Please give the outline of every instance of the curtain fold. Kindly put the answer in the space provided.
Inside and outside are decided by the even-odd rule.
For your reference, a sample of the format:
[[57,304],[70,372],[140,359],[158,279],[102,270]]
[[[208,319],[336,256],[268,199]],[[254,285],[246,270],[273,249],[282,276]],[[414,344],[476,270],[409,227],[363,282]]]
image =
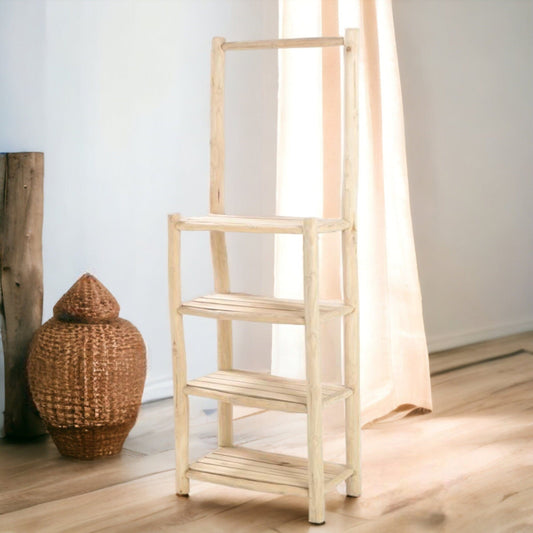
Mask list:
[[[337,20],[341,36],[346,27],[359,26],[361,43],[359,101],[360,115],[358,219],[358,240],[360,303],[362,424],[416,410],[425,411],[432,409],[428,357],[410,211],[401,92],[391,0],[364,0],[356,7],[357,0],[280,0],[280,38],[317,35],[329,31]],[[302,50],[280,51],[278,130],[277,212],[281,215],[319,216],[338,216],[340,137],[331,134],[332,127],[340,123],[341,87],[337,55],[313,51],[302,59]],[[277,236],[275,243],[275,296],[302,298],[301,246],[293,236]],[[291,377],[305,377],[305,355],[302,329],[294,326],[273,326],[272,373]],[[339,251],[339,241],[322,240],[321,273],[321,298],[339,298],[340,276],[340,261],[334,259]],[[339,324],[329,324],[321,331],[324,380],[340,380],[341,368]]]

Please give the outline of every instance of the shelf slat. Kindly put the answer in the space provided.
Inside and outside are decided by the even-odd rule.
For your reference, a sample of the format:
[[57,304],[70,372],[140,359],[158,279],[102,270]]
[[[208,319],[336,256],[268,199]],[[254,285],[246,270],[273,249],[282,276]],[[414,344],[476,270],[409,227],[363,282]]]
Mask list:
[[[187,477],[242,488],[284,494],[308,495],[308,464],[306,459],[287,455],[266,452],[240,447],[221,447],[205,456],[189,466]],[[354,472],[345,465],[326,462],[324,466],[325,484],[326,491],[332,490],[335,486],[349,477]]]
[[[258,233],[303,234],[303,217],[284,217],[280,216],[270,217],[234,216],[233,215],[211,214],[206,216],[196,217],[181,218],[176,226],[181,230],[194,231],[214,231]],[[324,233],[346,230],[349,226],[349,222],[342,219],[318,219],[317,223],[318,233]]]
[[[292,300],[266,297],[240,293],[228,293],[226,294],[215,294],[199,297],[184,303],[179,309],[180,314],[198,316],[229,320],[238,320],[258,322],[293,324],[304,324],[304,306],[302,300]],[[321,301],[320,306],[320,320],[330,319],[346,315],[353,311],[353,308],[339,301]]]
[[[238,405],[291,412],[307,412],[307,385],[305,381],[278,377],[267,374],[236,370],[223,370],[189,381],[185,389],[186,394],[211,398]],[[324,405],[346,398],[351,395],[352,390],[341,385],[331,384],[322,384],[322,401]]]

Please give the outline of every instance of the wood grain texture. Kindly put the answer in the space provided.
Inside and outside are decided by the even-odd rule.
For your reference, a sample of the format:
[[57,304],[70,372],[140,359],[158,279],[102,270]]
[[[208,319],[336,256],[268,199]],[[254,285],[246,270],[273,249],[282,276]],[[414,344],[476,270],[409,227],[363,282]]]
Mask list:
[[[327,521],[320,531],[378,533],[404,531],[482,533],[532,531],[533,471],[531,409],[533,402],[533,355],[527,352],[481,364],[482,358],[533,348],[533,332],[443,352],[429,359],[433,370],[451,369],[471,362],[480,363],[433,377],[434,413],[374,425],[363,432],[365,485],[361,498],[346,498],[344,493],[329,492],[326,498]],[[104,531],[113,532],[177,531],[184,533],[203,531],[232,532],[292,532],[311,531],[307,519],[307,498],[289,495],[279,496],[214,485],[194,480],[190,498],[175,498],[174,489],[173,423],[168,401],[143,405],[137,426],[132,431],[121,456],[91,463],[61,458],[48,437],[20,445],[0,439],[0,530],[18,533],[67,531],[86,532]],[[304,456],[306,452],[306,414],[268,412],[235,421],[236,443],[274,453]],[[344,430],[342,416],[336,416],[337,409],[326,409],[324,429],[324,456],[327,462],[344,462]],[[194,460],[217,448],[216,423],[191,427],[191,456]],[[166,442],[167,450],[141,453],[157,447]]]
[[186,475],[189,462],[189,404],[185,390],[187,379],[187,369],[184,332],[182,315],[178,312],[181,302],[181,233],[177,226],[179,215],[169,215],[168,220],[168,275],[170,323],[171,327],[174,412],[174,425],[176,464],[176,494],[186,496],[189,492],[189,480]]
[[225,58],[222,46],[225,41],[223,37],[216,37],[212,39],[211,56],[210,108],[210,198],[209,205],[211,214],[224,214],[225,204],[225,182],[224,178],[225,164],[224,106],[225,84]]
[[458,367],[467,364],[471,364],[478,361],[484,361],[489,358],[494,357],[524,349],[528,350],[533,352],[533,337],[530,332],[526,332],[513,335],[472,344],[447,350],[431,353],[430,362],[431,371],[432,375],[438,372],[449,370],[451,368],[450,361],[453,357],[454,367]]
[[323,461],[322,394],[320,346],[320,313],[318,297],[319,293],[319,260],[317,222],[315,218],[304,219],[303,248],[304,294],[305,328],[305,348],[307,391],[307,427],[309,474],[309,522],[316,524],[322,524],[325,520],[325,486]]
[[[295,234],[303,234],[303,217],[288,217],[284,216],[266,217],[238,216],[230,215],[212,214],[201,217],[190,217],[180,220],[180,229],[190,231],[215,231],[258,233]],[[317,229],[319,233],[325,233],[341,231],[350,227],[350,223],[346,220],[335,218],[323,218],[317,220]]]
[[222,48],[225,50],[241,50],[264,49],[295,48],[323,47],[336,46],[342,46],[344,41],[342,37],[316,37],[314,38],[301,38],[285,39],[267,40],[251,41],[229,42],[223,43]]
[[[216,37],[212,39],[211,60],[210,133],[210,214],[225,214],[225,144],[224,121],[225,67],[225,57],[223,49],[224,38]],[[211,231],[210,236],[212,261],[215,280],[215,291],[226,294],[230,289],[229,269],[225,234],[221,231]],[[229,320],[219,319],[217,323],[217,360],[219,369],[231,369],[233,365],[232,324]],[[230,446],[233,442],[233,434],[232,423],[233,413],[231,404],[219,402],[218,408],[219,426],[219,446]]]
[[[293,494],[307,496],[309,480],[307,461],[299,457],[265,452],[248,448],[230,447],[218,449],[206,455],[191,465],[188,474],[191,478],[220,483],[225,485],[277,493],[282,494]],[[326,463],[324,467],[325,488],[329,490],[349,476],[351,472],[345,465]]]
[[346,481],[347,495],[355,497],[360,496],[362,483],[361,468],[360,393],[360,357],[358,283],[357,239],[356,230],[358,174],[358,78],[357,74],[358,58],[358,30],[347,28],[345,37],[344,58],[345,71],[344,102],[344,143],[342,217],[350,222],[350,227],[342,232],[343,286],[344,302],[355,309],[354,313],[345,316],[343,321],[344,335],[344,373],[346,386],[352,389],[355,393],[346,399],[345,406],[346,442],[346,463],[354,470],[354,475]]
[[[203,296],[190,301],[184,302],[180,308],[180,314],[191,315],[230,320],[238,320],[258,322],[293,324],[305,324],[304,302],[300,300],[294,300],[273,298],[240,293],[228,293]],[[334,301],[319,301],[319,320],[326,320],[340,317],[353,312],[353,307]]]
[[[290,412],[307,412],[308,388],[306,381],[279,377],[266,374],[235,370],[230,371],[220,371],[189,381],[185,390],[187,394],[218,399],[231,403],[264,409],[272,409]],[[350,389],[337,384],[323,384],[321,388],[322,404],[326,405],[345,398],[352,393]]]
[[41,326],[42,316],[43,284],[42,247],[44,154],[35,152],[0,154],[0,324],[5,368],[5,435],[17,438],[28,438],[43,434],[46,430],[31,400],[26,375],[26,364],[29,345],[34,333]]

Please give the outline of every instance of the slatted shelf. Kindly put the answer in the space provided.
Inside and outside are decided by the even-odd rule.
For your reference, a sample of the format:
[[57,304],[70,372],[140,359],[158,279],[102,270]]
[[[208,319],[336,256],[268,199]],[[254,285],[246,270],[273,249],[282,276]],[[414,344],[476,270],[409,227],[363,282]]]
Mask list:
[[[308,495],[308,464],[307,459],[286,455],[270,453],[242,447],[221,447],[190,465],[186,475],[190,478],[247,489],[283,494]],[[325,492],[330,490],[353,474],[353,470],[344,465],[324,462]]]
[[[211,82],[209,215],[183,218],[178,214],[169,215],[169,289],[174,377],[175,434],[176,448],[176,494],[188,496],[190,488],[189,478],[260,491],[307,496],[309,501],[309,522],[323,525],[325,518],[325,491],[346,480],[346,495],[356,497],[361,494],[360,460],[358,296],[356,211],[358,164],[357,58],[359,54],[357,29],[347,29],[344,37],[330,37],[227,42],[221,36],[213,39],[211,51]],[[232,50],[272,49],[273,48],[343,46],[344,68],[344,140],[341,218],[233,216],[225,214],[224,101],[225,53]],[[226,232],[301,235],[304,301],[273,298],[230,292],[230,281]],[[306,381],[296,380],[233,369],[232,320],[305,325],[305,343]],[[233,447],[233,405],[305,413],[308,423],[306,459]],[[209,231],[216,294],[198,297],[183,304],[181,286],[181,240],[183,231]],[[217,319],[217,372],[187,382],[187,372],[183,314]],[[218,400],[218,449],[189,466],[189,403],[187,399],[190,394]],[[343,301],[319,301],[319,233],[342,232]],[[321,377],[320,329],[323,320],[343,317],[344,385],[322,384]],[[323,405],[345,399],[346,465],[324,463],[322,441]]]
[[[284,217],[280,216],[268,217],[237,216],[220,214],[211,214],[206,216],[198,217],[181,218],[177,223],[177,227],[181,230],[196,231],[206,230],[211,231],[262,233],[295,234],[303,234],[303,218],[299,217]],[[318,219],[317,224],[317,229],[319,233],[323,233],[341,231],[349,228],[349,222],[342,219]]]
[[[179,309],[180,314],[198,316],[229,320],[237,320],[259,322],[291,324],[304,324],[304,303],[300,300],[283,299],[266,297],[240,293],[228,293],[226,294],[215,294],[199,297],[182,304]],[[321,301],[319,305],[320,317],[322,321],[346,315],[353,311],[354,308],[339,301]]]
[[[189,381],[185,389],[185,393],[191,395],[212,398],[228,403],[244,406],[292,412],[307,412],[307,385],[306,381],[280,377],[262,373],[258,373],[240,370],[220,370],[211,374]],[[322,401],[324,405],[346,398],[352,394],[351,389],[340,385],[332,384],[322,384]]]

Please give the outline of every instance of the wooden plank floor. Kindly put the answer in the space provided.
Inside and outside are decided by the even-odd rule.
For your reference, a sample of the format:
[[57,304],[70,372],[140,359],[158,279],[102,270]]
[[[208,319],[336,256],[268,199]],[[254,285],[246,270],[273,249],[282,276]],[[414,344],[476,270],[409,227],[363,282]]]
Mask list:
[[[317,529],[307,523],[307,503],[304,498],[263,494],[193,481],[190,498],[175,497],[170,400],[146,405],[120,456],[89,463],[60,457],[48,437],[25,445],[0,441],[0,532],[173,532],[301,532],[315,530],[323,532],[474,532],[478,533],[533,532],[533,332],[432,355],[434,413],[423,416],[415,416],[371,426],[363,431],[363,496],[358,499],[345,498],[341,488],[327,497],[326,524]],[[268,412],[236,421],[236,443],[275,452],[305,456],[305,415]],[[324,448],[326,460],[343,462],[344,445],[342,426],[335,410],[328,409]],[[216,448],[215,424],[209,423],[192,428],[192,460]]]

